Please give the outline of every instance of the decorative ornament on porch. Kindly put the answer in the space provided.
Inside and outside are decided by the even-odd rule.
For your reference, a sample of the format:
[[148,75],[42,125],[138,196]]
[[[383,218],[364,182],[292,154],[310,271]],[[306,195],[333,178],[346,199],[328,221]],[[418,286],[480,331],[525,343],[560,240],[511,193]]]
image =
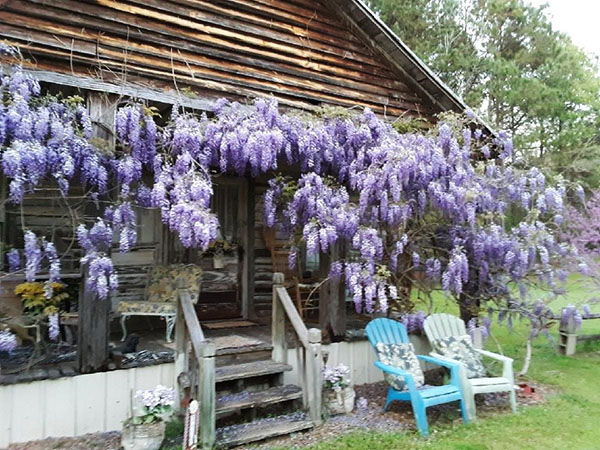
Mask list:
[[183,450],[196,450],[198,446],[199,417],[199,404],[197,400],[192,400],[189,405],[186,411],[184,425]]
[[324,389],[325,387],[324,398],[329,414],[334,415],[352,412],[355,401],[355,392],[353,387],[350,383],[350,369],[342,363],[332,368],[325,367],[323,371]]
[[121,445],[126,450],[158,450],[164,440],[165,426],[165,421],[173,414],[173,406],[175,402],[175,389],[160,385],[155,388],[148,390],[138,390],[135,395],[135,400],[137,404],[134,408],[133,417],[125,423],[121,438]]

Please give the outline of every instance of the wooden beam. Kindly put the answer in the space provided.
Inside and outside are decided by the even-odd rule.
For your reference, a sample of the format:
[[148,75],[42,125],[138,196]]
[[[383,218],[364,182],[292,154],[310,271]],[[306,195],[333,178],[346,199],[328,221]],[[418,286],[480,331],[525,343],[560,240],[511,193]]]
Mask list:
[[323,368],[322,347],[321,342],[322,338],[320,329],[310,328],[308,332],[309,347],[307,351],[306,380],[306,384],[308,388],[308,396],[309,412],[311,419],[315,425],[319,425],[322,421],[321,415],[322,401],[322,393],[323,379],[322,372]]
[[[81,281],[79,301],[79,317],[77,355],[79,371],[83,373],[91,373],[105,368],[109,357],[109,344],[111,303],[110,298],[101,299],[87,286],[87,279],[88,265],[81,265]],[[94,127],[94,136],[105,139],[110,142],[114,133],[114,120],[116,104],[111,102],[105,94],[92,93],[87,97],[90,117],[93,123],[102,125],[102,127]],[[110,248],[100,249],[110,253]]]
[[275,273],[273,276],[273,284],[272,317],[272,344],[273,348],[272,353],[272,359],[276,362],[287,363],[287,345],[285,327],[286,317],[284,309],[279,299],[279,288],[285,289],[283,285],[284,281],[284,276],[280,273]]
[[[342,275],[337,279],[330,279],[323,283],[319,290],[319,320],[320,328],[329,336],[332,341],[341,341],[345,337],[347,317],[346,310],[346,290]],[[331,261],[336,260],[343,259],[345,254],[345,248],[343,243],[338,242],[331,247],[331,255],[327,254],[320,254],[320,260],[319,277],[324,280],[329,276]]]
[[87,285],[87,272],[88,268],[85,264],[82,269],[81,285],[79,299],[79,316],[77,350],[77,356],[79,372],[83,374],[88,373],[93,373],[104,369],[107,365],[109,354],[109,317],[111,306],[110,298],[100,299]]
[[92,91],[114,94],[121,96],[141,99],[168,104],[178,104],[182,106],[198,110],[208,111],[212,111],[214,101],[209,99],[193,98],[185,96],[174,90],[161,90],[138,86],[129,83],[117,84],[107,82],[91,77],[83,77],[42,70],[32,70],[28,69],[24,71],[30,74],[40,81],[45,82],[69,86]]
[[[344,276],[342,273],[339,278],[330,280],[329,285],[329,306],[330,310],[329,314],[332,340],[341,340],[345,337],[347,317],[346,310],[346,285],[343,278]],[[344,244],[338,241],[332,248],[332,260],[345,259],[345,248]]]
[[245,188],[241,197],[242,223],[243,261],[242,286],[242,314],[245,319],[251,319],[255,318],[254,298],[255,288],[254,282],[255,272],[254,264],[255,256],[255,202],[256,198],[255,189],[255,180],[251,177],[247,177]]
[[198,389],[200,405],[200,444],[202,449],[210,449],[214,448],[216,437],[216,428],[215,424],[216,416],[216,400],[215,377],[215,360],[216,348],[215,344],[209,341],[203,341],[200,351],[201,356],[198,360],[199,372],[199,384]]

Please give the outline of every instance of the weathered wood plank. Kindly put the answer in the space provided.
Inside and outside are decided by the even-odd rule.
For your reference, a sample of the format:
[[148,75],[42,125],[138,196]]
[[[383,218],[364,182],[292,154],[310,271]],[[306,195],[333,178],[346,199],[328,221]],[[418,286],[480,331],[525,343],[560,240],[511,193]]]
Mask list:
[[232,447],[273,437],[292,433],[308,429],[313,427],[313,423],[307,418],[299,417],[296,415],[290,415],[247,424],[234,425],[217,430],[217,441],[218,445],[226,447]]
[[321,331],[312,327],[308,332],[309,336],[309,346],[306,355],[306,383],[308,391],[308,398],[309,412],[312,422],[317,425],[322,422],[321,414],[322,400],[322,379],[323,363],[321,343]]
[[215,375],[215,345],[209,341],[204,341],[197,353],[201,355],[198,359],[199,375],[199,382],[198,389],[200,405],[200,412],[199,416],[200,420],[199,426],[200,430],[200,444],[202,449],[213,449],[216,437],[216,393],[215,386],[216,382]]
[[[69,23],[79,23],[83,15],[88,26],[86,32],[95,36],[93,42],[102,42],[108,36],[119,36],[126,39],[126,42],[154,42],[167,48],[175,48],[181,50],[189,50],[199,54],[211,55],[226,60],[234,60],[251,67],[255,62],[269,69],[274,68],[268,65],[269,61],[262,59],[249,59],[236,51],[228,53],[226,47],[212,48],[198,36],[194,34],[188,36],[180,30],[161,24],[156,24],[140,21],[135,22],[136,27],[132,29],[128,26],[132,19],[123,19],[118,16],[102,18],[106,16],[101,8],[89,11],[93,16],[85,15],[86,11],[82,11],[76,14],[72,14],[73,7],[70,0],[51,1],[53,7],[46,7],[40,4],[35,5],[33,10],[42,21],[49,19],[62,24],[58,31],[60,35],[65,33]],[[380,77],[376,72],[360,73],[360,82],[366,82],[377,88],[386,87],[400,91],[407,92],[407,86],[395,78],[390,71],[386,70]],[[10,9],[21,14],[25,14],[32,9],[29,5],[14,4]],[[293,65],[299,70],[312,67],[305,64],[298,67],[300,61],[296,60]],[[282,65],[282,61],[278,61],[275,70],[291,66]],[[328,82],[334,82],[343,74],[337,73]],[[48,4],[49,0],[29,0],[38,3]],[[21,19],[18,23],[22,26],[25,25]],[[118,47],[127,49],[128,45]],[[347,75],[353,73],[346,70]],[[196,41],[200,45],[193,45]]]
[[285,291],[283,284],[284,281],[283,274],[275,273],[273,277],[272,304],[272,346],[273,344],[272,356],[273,360],[282,363],[287,362],[287,357],[286,326],[286,320],[285,311],[279,299],[278,289],[281,288]]
[[[301,19],[296,21],[282,20],[274,21],[272,13],[268,18],[260,16],[265,12],[260,10],[255,10],[251,13],[246,12],[252,6],[247,3],[244,4],[245,9],[236,8],[230,1],[227,7],[199,0],[173,0],[177,3],[189,6],[202,11],[213,13],[221,17],[231,17],[235,16],[238,20],[270,29],[274,29],[315,43],[315,41],[332,45],[338,47],[342,41],[347,43],[347,49],[366,55],[372,55],[372,52],[363,45],[348,40],[348,35],[347,30],[339,30],[331,24],[327,24],[312,20],[309,28],[305,26],[305,20]],[[197,18],[193,9],[190,13],[193,17]]]
[[264,407],[268,405],[301,398],[302,396],[302,389],[295,385],[283,385],[256,392],[243,392],[236,394],[229,395],[217,399],[216,406],[216,410],[217,414],[222,414],[248,408]]
[[180,290],[179,297],[181,307],[186,325],[195,355],[198,360],[202,357],[201,352],[202,345],[205,340],[204,335],[201,328],[191,300],[191,294],[185,290]]
[[[313,46],[306,51],[303,39],[281,29],[265,39],[257,33],[266,26],[266,18],[257,16],[260,23],[251,23],[251,12],[246,12],[243,18],[230,18],[226,25],[216,23],[224,13],[222,6],[209,4],[205,9],[199,1],[194,2],[194,10],[204,11],[201,19],[188,12],[187,18],[181,16],[164,18],[167,5],[179,8],[190,9],[168,3],[145,12],[138,0],[132,0],[136,5],[104,1],[104,5],[79,4],[65,0],[31,0],[38,4],[33,7],[24,2],[10,2],[8,9],[17,12],[20,8],[21,18],[12,27],[34,27],[33,23],[43,22],[48,14],[54,14],[53,21],[44,32],[63,42],[57,47],[65,49],[62,53],[32,44],[24,44],[41,63],[48,65],[42,56],[64,60],[66,67],[84,74],[83,66],[98,66],[106,70],[103,76],[110,77],[122,73],[124,61],[133,61],[129,66],[128,79],[148,79],[173,83],[173,69],[181,85],[251,96],[259,92],[268,93],[273,90],[285,103],[311,109],[307,101],[324,102],[350,107],[357,105],[368,106],[380,113],[398,115],[407,110],[416,112],[422,110],[413,94],[398,85],[397,78],[377,58],[367,61],[373,67],[352,67],[353,55],[345,53],[340,55],[322,45],[339,62],[320,60],[313,55],[321,51]],[[98,58],[70,52],[67,48],[76,49],[79,41],[97,45]],[[78,19],[85,15],[84,23],[95,20],[83,32],[74,25],[75,18],[64,19],[76,9]],[[247,24],[243,31],[233,30],[235,20]],[[158,64],[156,58],[165,60],[157,71],[147,70]],[[178,51],[171,53],[166,45],[172,40]],[[263,63],[281,67],[277,74]],[[209,21],[212,25],[198,29],[198,23]],[[251,33],[256,38],[249,43],[245,33]],[[249,92],[240,91],[237,85],[248,86]],[[336,88],[342,83],[353,90]],[[354,38],[353,43],[360,47],[365,45]],[[229,62],[219,61],[215,64],[214,58],[224,58]],[[117,8],[117,14],[107,14],[112,8]],[[37,29],[31,28],[31,33],[41,33]],[[44,43],[50,47],[51,43],[46,37]],[[249,59],[248,48],[254,56]],[[213,77],[212,84],[205,79]],[[294,56],[285,61],[286,55]],[[286,52],[277,46],[286,47]],[[337,47],[330,43],[332,50]]]
[[216,381],[217,383],[226,381],[249,378],[267,375],[279,374],[292,369],[290,365],[274,361],[255,361],[253,362],[224,366],[216,368]]
[[309,341],[308,331],[305,325],[287,291],[284,287],[277,287],[276,289],[279,300],[279,302],[283,308],[298,337],[305,348],[308,348]]
[[[106,366],[109,354],[109,344],[110,326],[109,319],[111,308],[110,298],[102,299],[88,286],[87,279],[88,264],[81,266],[82,273],[79,300],[79,315],[77,356],[79,371],[83,373],[91,373],[102,369]],[[114,114],[116,104],[107,103],[106,97],[96,93],[90,93],[87,98],[90,117],[93,122],[101,122],[106,121],[110,127],[110,120],[106,119],[106,115]],[[94,134],[101,137],[98,129],[94,129]],[[110,248],[99,249],[110,253]]]
[[246,186],[241,197],[242,223],[243,261],[242,284],[242,314],[244,318],[251,319],[256,317],[254,305],[255,283],[255,267],[254,263],[255,257],[254,252],[255,228],[254,224],[255,210],[255,182],[253,178],[249,177],[245,180]]

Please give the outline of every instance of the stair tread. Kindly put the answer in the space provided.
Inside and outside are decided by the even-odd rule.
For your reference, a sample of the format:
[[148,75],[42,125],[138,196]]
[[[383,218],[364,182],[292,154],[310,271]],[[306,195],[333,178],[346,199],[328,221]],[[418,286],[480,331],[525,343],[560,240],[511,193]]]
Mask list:
[[263,440],[268,438],[287,434],[312,428],[313,424],[305,414],[293,414],[260,420],[243,424],[234,425],[217,429],[217,445],[231,447],[257,441]]
[[237,354],[248,353],[272,350],[272,346],[270,343],[263,342],[252,345],[247,345],[236,347],[225,347],[216,349],[216,354],[217,356]]
[[266,375],[276,374],[292,370],[290,365],[269,360],[262,360],[246,363],[217,367],[215,371],[215,376],[216,382],[220,382]]
[[302,389],[295,385],[290,384],[271,388],[257,392],[243,392],[224,396],[217,399],[216,404],[216,409],[217,413],[225,413],[234,411],[245,408],[264,406],[285,401],[294,400],[302,397]]

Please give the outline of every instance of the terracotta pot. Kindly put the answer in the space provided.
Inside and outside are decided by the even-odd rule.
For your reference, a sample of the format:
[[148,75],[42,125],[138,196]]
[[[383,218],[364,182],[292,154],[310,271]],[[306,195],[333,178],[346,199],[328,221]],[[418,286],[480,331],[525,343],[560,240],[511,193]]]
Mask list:
[[353,411],[355,400],[355,392],[353,387],[347,387],[338,392],[327,390],[325,393],[325,401],[330,415],[349,413]]
[[136,425],[132,424],[126,424],[122,432],[121,441],[121,446],[126,450],[159,450],[164,439],[165,429],[165,422],[157,422],[150,424],[140,424]]

